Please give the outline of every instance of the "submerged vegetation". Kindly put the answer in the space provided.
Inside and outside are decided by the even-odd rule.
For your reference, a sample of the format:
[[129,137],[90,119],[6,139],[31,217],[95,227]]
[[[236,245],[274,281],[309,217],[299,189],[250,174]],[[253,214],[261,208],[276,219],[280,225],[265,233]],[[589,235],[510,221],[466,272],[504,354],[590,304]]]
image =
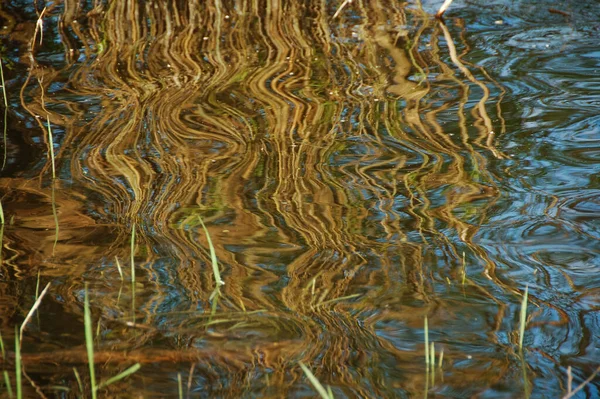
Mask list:
[[[291,397],[317,393],[323,398],[427,396],[428,392],[469,397],[503,391],[526,396],[533,392],[571,395],[583,388],[598,392],[590,377],[598,372],[578,359],[595,322],[571,312],[572,303],[579,301],[578,276],[541,244],[548,234],[553,241],[559,217],[574,205],[570,200],[535,187],[536,180],[520,173],[534,160],[515,160],[516,151],[533,152],[532,133],[520,131],[523,112],[514,77],[497,65],[509,50],[485,44],[490,32],[472,36],[466,26],[474,11],[457,6],[467,17],[454,17],[448,0],[438,12],[416,2],[289,0],[133,1],[53,2],[45,8],[7,6],[14,23],[3,34],[10,45],[0,66],[13,65],[7,74],[0,68],[5,101],[4,170],[1,179],[0,334],[4,391],[8,397],[56,392],[75,397],[127,395],[186,397]],[[583,222],[565,233],[593,260],[595,230]],[[570,348],[539,345],[543,338],[570,332],[574,323],[581,332]],[[489,29],[501,27],[503,21],[481,14]],[[129,259],[131,287],[123,284],[128,270],[118,259]],[[573,291],[547,290],[556,280]],[[571,363],[581,386],[573,390]],[[15,340],[14,352],[1,338]]]

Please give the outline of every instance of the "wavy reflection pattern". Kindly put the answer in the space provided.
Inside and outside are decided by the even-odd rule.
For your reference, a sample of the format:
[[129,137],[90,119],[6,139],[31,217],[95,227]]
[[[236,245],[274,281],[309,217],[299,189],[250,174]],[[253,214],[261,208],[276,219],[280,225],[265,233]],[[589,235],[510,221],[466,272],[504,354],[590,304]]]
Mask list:
[[[23,238],[35,219],[14,209],[20,228],[4,238],[12,258],[3,264],[21,271],[28,262],[46,262],[41,274],[63,280],[58,292],[71,304],[80,304],[81,280],[93,280],[98,313],[121,342],[107,358],[123,361],[117,351],[146,344],[170,351],[133,351],[138,362],[190,362],[196,364],[192,386],[215,395],[236,396],[249,390],[262,396],[286,396],[306,390],[297,361],[307,362],[322,382],[331,385],[337,393],[359,397],[394,397],[422,391],[427,377],[413,368],[423,360],[423,319],[429,314],[433,339],[446,349],[446,361],[455,366],[438,385],[440,392],[469,395],[511,383],[517,361],[510,357],[514,337],[502,334],[515,328],[512,318],[521,290],[497,272],[497,257],[490,255],[481,229],[502,206],[498,175],[489,168],[509,158],[495,143],[506,131],[500,104],[507,91],[481,68],[464,61],[470,49],[459,26],[450,30],[420,10],[397,2],[357,2],[343,19],[331,20],[336,5],[325,1],[246,0],[214,1],[96,1],[93,7],[67,1],[48,10],[65,50],[61,68],[45,66],[41,48],[33,46],[31,70],[21,93],[22,106],[33,116],[47,114],[59,137],[57,165],[60,178],[51,185],[60,194],[51,196],[49,186],[13,178],[1,182],[13,190],[12,204],[21,196],[35,196],[43,206],[45,229],[34,243]],[[130,231],[136,225],[138,282],[134,298],[128,289],[120,289],[114,258],[128,260]],[[208,245],[198,217],[208,226],[225,283],[216,298]],[[146,372],[145,389],[161,392],[172,389],[170,379],[158,370]],[[591,198],[557,204],[555,209],[574,218],[594,204]],[[133,299],[138,329],[127,328]],[[55,229],[50,204],[56,204],[59,229]],[[47,178],[49,163],[38,169]]]

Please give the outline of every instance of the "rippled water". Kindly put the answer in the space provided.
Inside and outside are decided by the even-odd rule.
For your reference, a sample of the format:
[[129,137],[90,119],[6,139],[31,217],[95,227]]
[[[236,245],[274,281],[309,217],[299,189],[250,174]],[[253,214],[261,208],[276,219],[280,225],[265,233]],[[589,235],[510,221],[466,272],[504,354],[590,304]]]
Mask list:
[[[24,396],[79,397],[81,391],[72,369],[78,369],[86,395],[90,386],[84,342],[83,300],[86,283],[91,297],[98,380],[105,380],[138,361],[143,366],[137,373],[99,392],[101,397],[177,397],[180,374],[185,397],[307,397],[317,393],[299,366],[301,361],[338,397],[541,397],[560,397],[567,392],[567,368],[572,367],[573,388],[591,376],[600,364],[600,22],[598,2],[550,1],[454,1],[442,25],[432,17],[440,2],[352,2],[333,20],[339,2],[323,0],[143,1],[52,2],[42,14],[42,37],[35,24],[43,10],[24,0],[2,6],[2,55],[8,100],[0,188],[5,219],[0,270],[0,328],[8,353],[3,366],[14,383],[13,338],[42,287],[51,286],[23,334]],[[526,286],[530,293],[522,354],[518,349],[519,311]],[[425,319],[440,365],[428,372],[425,363]],[[210,234],[224,285],[216,290],[209,244],[201,220]],[[578,393],[578,397],[600,397],[598,377]],[[135,230],[135,284],[131,285],[131,230]],[[56,179],[52,179],[51,144],[55,154]]]

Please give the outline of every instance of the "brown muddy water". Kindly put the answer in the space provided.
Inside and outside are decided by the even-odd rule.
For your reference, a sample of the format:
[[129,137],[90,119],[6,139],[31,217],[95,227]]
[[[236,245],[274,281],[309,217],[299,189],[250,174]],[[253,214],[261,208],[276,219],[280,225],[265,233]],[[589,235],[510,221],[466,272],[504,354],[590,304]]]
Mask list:
[[[319,397],[299,362],[303,362],[335,398],[479,397],[484,398],[559,398],[572,389],[592,378],[574,397],[600,397],[600,379],[592,377],[600,362],[600,6],[597,1],[454,1],[443,24],[432,17],[441,2],[355,0],[333,18],[342,1],[319,0],[37,1],[14,0],[1,2],[1,51],[7,99],[2,125],[0,197],[4,213],[0,274],[0,325],[5,351],[2,366],[16,398],[14,337],[44,287],[50,285],[35,314],[26,322],[21,343],[24,397],[90,398],[91,384],[84,335],[84,291],[89,291],[97,384],[139,362],[139,371],[97,392],[99,397],[164,398],[200,398],[255,398]],[[519,348],[520,309],[526,286],[529,292],[522,352]],[[200,221],[206,225],[224,285],[217,287],[209,241]],[[426,338],[435,351],[435,367],[426,367]],[[2,375],[0,398],[10,396]],[[50,151],[55,155],[55,180]]]

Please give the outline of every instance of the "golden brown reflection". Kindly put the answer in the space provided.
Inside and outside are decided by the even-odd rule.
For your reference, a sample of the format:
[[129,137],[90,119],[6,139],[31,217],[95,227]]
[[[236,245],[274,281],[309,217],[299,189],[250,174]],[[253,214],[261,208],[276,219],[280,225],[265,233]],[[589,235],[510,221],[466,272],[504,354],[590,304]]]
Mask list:
[[[33,45],[31,71],[21,93],[22,106],[36,117],[43,133],[46,113],[52,125],[64,133],[57,156],[60,190],[52,201],[48,183],[50,163],[36,183],[5,179],[2,184],[17,196],[35,195],[43,205],[36,220],[48,228],[38,238],[6,233],[4,266],[19,274],[40,266],[44,276],[67,276],[68,283],[57,289],[69,303],[79,303],[72,293],[85,277],[110,280],[96,301],[105,324],[118,323],[121,346],[136,345],[135,361],[206,362],[204,352],[179,353],[185,346],[225,345],[211,361],[231,377],[249,369],[272,369],[264,392],[303,377],[296,364],[304,360],[324,382],[347,387],[358,397],[389,396],[397,387],[384,386],[375,371],[391,361],[403,364],[423,363],[420,342],[410,352],[375,334],[375,324],[393,319],[418,330],[428,312],[432,321],[453,314],[452,305],[438,302],[433,286],[460,283],[464,250],[480,261],[489,278],[496,281],[493,262],[471,240],[500,194],[486,166],[487,158],[504,156],[494,145],[494,136],[502,133],[499,99],[489,89],[498,86],[482,71],[463,62],[455,47],[469,48],[430,15],[395,2],[359,2],[351,6],[357,18],[330,18],[337,7],[322,0],[303,1],[253,0],[190,2],[116,1],[83,10],[75,1],[45,12],[59,18],[60,41],[64,44],[66,65],[61,70],[35,63],[40,46]],[[128,260],[131,224],[139,226],[137,261],[142,281],[136,298],[138,329],[124,324],[130,312],[120,294],[112,259]],[[207,223],[225,282],[210,321],[197,310],[211,311],[210,297],[214,287],[208,245],[196,216]],[[169,353],[140,350],[141,344],[166,336],[180,348]],[[406,377],[402,388],[414,393],[424,388],[425,374]],[[13,208],[19,228],[27,229],[30,215]],[[171,313],[165,310],[174,292],[184,298]],[[57,82],[65,85],[64,94],[55,98],[47,89]],[[468,280],[465,287],[489,299],[492,295]],[[122,362],[120,352],[103,353],[107,361]],[[56,230],[50,203],[55,202],[60,229]],[[66,358],[83,358],[83,347],[77,354],[60,352]],[[28,362],[46,362],[44,355],[27,357]],[[88,267],[106,259],[110,268]],[[444,257],[444,268],[432,269]],[[498,304],[498,321],[505,306]]]

